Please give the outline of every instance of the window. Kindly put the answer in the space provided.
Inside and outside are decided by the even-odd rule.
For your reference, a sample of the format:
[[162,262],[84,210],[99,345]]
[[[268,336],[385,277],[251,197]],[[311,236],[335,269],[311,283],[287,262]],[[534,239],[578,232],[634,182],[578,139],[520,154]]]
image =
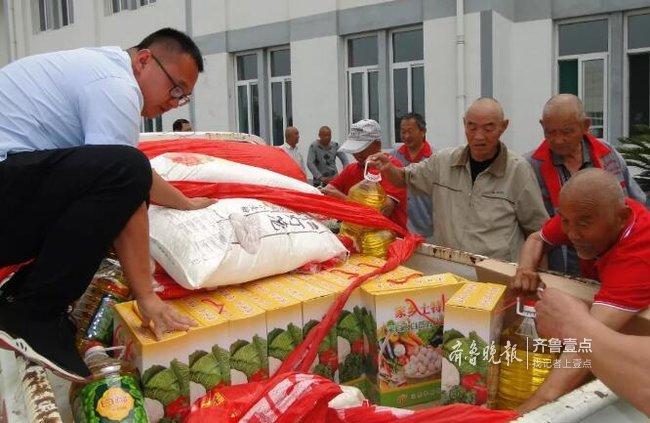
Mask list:
[[44,31],[58,29],[64,26],[68,26],[74,22],[73,5],[73,0],[38,0],[36,4],[38,11],[38,15],[39,23],[37,29],[39,31]]
[[391,34],[391,68],[392,88],[391,93],[393,105],[392,110],[392,120],[394,124],[394,136],[395,142],[400,142],[400,118],[409,112],[420,113],[424,118],[425,112],[424,72],[423,49],[423,36],[422,29],[412,29],[396,31]]
[[258,74],[258,53],[252,53],[235,56],[236,68],[236,87],[237,109],[237,116],[239,132],[260,135],[259,85]]
[[378,83],[379,79],[378,56],[378,35],[370,35],[348,39],[347,46],[348,110],[349,124],[368,118],[373,119],[379,122],[379,94]]
[[292,110],[291,62],[290,57],[290,50],[287,48],[269,51],[269,66],[270,84],[269,88],[270,96],[271,126],[271,134],[272,144],[278,146],[283,144],[284,140],[284,128],[293,125]]
[[156,2],[156,0],[110,0],[110,11],[113,13],[118,13],[125,10],[133,10],[139,7],[146,6],[152,4]]
[[141,126],[141,132],[162,132],[162,117],[158,116],[152,119],[150,118],[143,118]]
[[584,104],[586,114],[591,120],[592,125],[591,132],[597,137],[603,139],[607,137],[607,79],[608,53],[608,21],[604,19],[563,24],[558,25],[558,92],[563,93],[572,93],[581,98]]
[[628,66],[628,85],[629,101],[627,106],[628,118],[628,132],[633,135],[636,131],[635,129],[636,125],[650,125],[650,14],[630,15],[627,21],[627,44]]

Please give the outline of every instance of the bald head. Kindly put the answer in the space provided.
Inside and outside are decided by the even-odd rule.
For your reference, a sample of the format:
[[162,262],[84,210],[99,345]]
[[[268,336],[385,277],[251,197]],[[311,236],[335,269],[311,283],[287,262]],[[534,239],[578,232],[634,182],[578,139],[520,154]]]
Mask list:
[[572,94],[559,94],[552,97],[546,103],[543,109],[542,118],[543,119],[553,116],[571,117],[580,121],[586,117],[582,101],[576,96]]
[[504,118],[504,112],[499,102],[492,98],[482,97],[473,102],[469,107],[463,120],[465,129],[465,133],[470,151],[471,158],[476,161],[483,162],[495,158],[499,150],[500,137],[508,127],[508,120]]
[[504,113],[503,109],[501,105],[498,101],[493,98],[489,97],[481,97],[476,100],[470,105],[466,111],[466,116],[469,116],[470,114],[493,115],[501,122],[504,118]]
[[293,148],[297,145],[299,138],[299,132],[297,128],[292,126],[290,126],[285,129],[285,142]]
[[618,242],[620,235],[628,223],[632,212],[630,208],[625,201],[625,196],[617,177],[601,169],[589,168],[578,172],[564,185],[560,193],[559,206],[558,212],[561,217],[562,229],[572,243],[580,258],[588,260],[596,259],[607,251]]
[[563,187],[560,193],[560,208],[562,203],[569,200],[581,202],[588,202],[597,207],[615,208],[618,206],[625,207],[625,194],[618,179],[611,173],[598,168],[589,168],[576,172]]

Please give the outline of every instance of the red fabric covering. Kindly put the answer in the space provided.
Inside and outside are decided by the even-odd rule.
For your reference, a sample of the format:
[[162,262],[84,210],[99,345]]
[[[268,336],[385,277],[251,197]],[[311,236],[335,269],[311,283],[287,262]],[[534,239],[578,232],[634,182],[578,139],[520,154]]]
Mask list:
[[179,140],[165,141],[147,141],[139,144],[139,149],[150,159],[164,153],[173,152],[189,152],[203,154],[269,170],[306,182],[306,176],[294,160],[281,150],[271,146],[253,144],[241,142],[211,140],[184,138]]
[[[551,153],[550,145],[549,141],[545,139],[537,150],[533,154],[532,158],[542,161],[540,170],[549,193],[551,202],[554,208],[557,208],[559,204],[559,195],[561,188],[561,182],[560,177],[553,163]],[[595,168],[602,168],[602,164],[600,158],[610,153],[610,148],[591,134],[587,134],[585,137],[590,146],[590,151],[592,163]]]
[[340,423],[386,423],[390,422],[419,423],[438,421],[450,423],[481,422],[498,423],[510,421],[519,416],[515,411],[505,410],[492,410],[474,405],[458,404],[415,411],[401,410],[368,405],[339,410],[329,408],[328,403],[341,392],[340,387],[333,382],[319,376],[296,373],[287,373],[275,377],[271,380],[240,385],[223,387],[212,390],[194,403],[184,422],[189,423],[217,422],[230,423],[238,422],[253,423],[271,422],[282,423],[306,423],[317,422]]
[[281,188],[265,187],[234,183],[218,183],[186,181],[171,182],[176,187],[189,197],[233,198],[253,198],[273,203],[300,212],[313,213],[374,228],[391,229],[401,236],[406,235],[407,231],[372,208],[355,203],[317,194],[305,193]]
[[401,410],[396,414],[389,408],[368,405],[341,410],[331,410],[326,422],[345,423],[384,423],[395,422],[414,423],[437,422],[454,423],[477,422],[486,423],[508,422],[518,417],[518,413],[510,410],[493,410],[473,405],[459,404],[437,407],[415,411],[409,411]]
[[225,387],[211,391],[193,405],[184,423],[223,422],[238,422],[263,423],[267,422],[286,423],[309,422],[326,422],[328,415],[328,402],[339,394],[342,390],[336,384],[322,377],[316,375],[298,374],[292,373],[283,375],[268,381]]

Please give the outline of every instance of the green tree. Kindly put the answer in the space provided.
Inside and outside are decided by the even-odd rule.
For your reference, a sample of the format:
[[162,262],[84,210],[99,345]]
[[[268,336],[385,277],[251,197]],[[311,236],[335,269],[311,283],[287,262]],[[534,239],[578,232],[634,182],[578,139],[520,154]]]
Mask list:
[[618,150],[625,160],[628,166],[640,169],[640,173],[635,178],[639,185],[646,193],[650,192],[650,126],[644,125],[637,125],[634,128],[630,137],[619,138],[620,144]]

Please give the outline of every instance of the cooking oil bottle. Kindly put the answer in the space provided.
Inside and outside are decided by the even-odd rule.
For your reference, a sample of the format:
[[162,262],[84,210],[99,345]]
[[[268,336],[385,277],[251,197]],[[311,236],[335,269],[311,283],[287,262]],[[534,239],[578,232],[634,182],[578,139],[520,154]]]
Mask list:
[[[344,221],[341,225],[340,234],[351,238],[354,242],[356,249],[364,254],[385,258],[388,246],[393,240],[395,236],[390,230],[375,230],[359,225]],[[381,174],[377,173],[372,173],[368,171],[368,163],[366,163],[364,169],[364,179],[349,189],[348,196],[348,200],[365,205],[379,211],[386,205],[388,198],[381,184]]]
[[108,351],[121,348],[122,347],[107,348],[96,346],[86,351],[84,360],[92,375],[89,382],[85,384],[72,384],[70,391],[70,400],[74,421],[78,423],[96,423],[109,422],[132,423],[146,423],[148,420],[144,406],[144,399],[139,384],[139,378],[136,370],[119,360],[109,356]]
[[102,264],[84,293],[75,304],[70,315],[77,328],[77,347],[82,357],[88,348],[95,346],[107,346],[112,344],[113,324],[113,305],[128,300],[130,295],[130,289],[117,259],[109,257],[103,260]]
[[[529,398],[547,378],[553,368],[554,361],[558,358],[558,354],[551,354],[548,345],[536,345],[535,340],[539,338],[535,324],[535,300],[525,300],[522,308],[521,299],[517,298],[517,314],[521,317],[503,331],[501,337],[501,362],[499,366],[499,380],[497,409],[515,409]],[[504,360],[504,352],[507,348],[510,353],[515,352],[515,356],[510,355],[510,359]]]

